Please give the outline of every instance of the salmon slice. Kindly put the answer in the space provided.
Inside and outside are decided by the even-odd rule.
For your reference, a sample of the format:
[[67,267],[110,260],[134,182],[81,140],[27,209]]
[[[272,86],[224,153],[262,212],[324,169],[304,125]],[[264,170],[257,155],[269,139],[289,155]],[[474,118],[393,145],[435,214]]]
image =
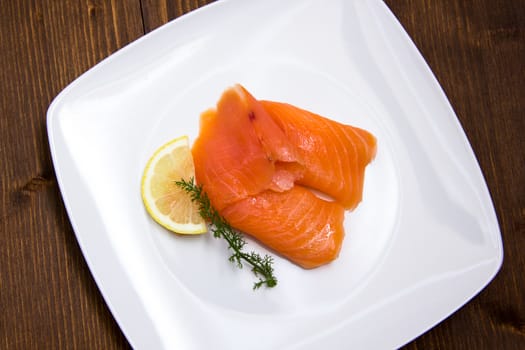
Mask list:
[[219,212],[227,205],[270,188],[276,191],[284,191],[290,189],[298,177],[302,176],[303,168],[298,161],[297,148],[292,145],[282,130],[268,114],[259,102],[239,84],[224,92],[215,109],[210,109],[201,115],[200,133],[192,148],[192,154],[194,159],[196,180],[208,195],[212,204]]
[[344,209],[339,203],[326,201],[317,197],[309,190],[301,186],[295,186],[286,192],[277,192],[268,190],[246,198],[229,206],[222,211],[224,218],[234,227],[249,234],[268,247],[300,266],[309,269],[323,265],[336,259],[340,251],[344,235],[343,221],[344,217]]
[[298,148],[300,157],[305,169],[304,175],[296,183],[313,188],[330,196],[340,203],[347,209],[354,209],[362,199],[365,167],[372,161],[376,153],[376,138],[368,132],[359,128],[339,123],[286,103],[267,101],[261,101],[262,105],[284,132],[292,144]]
[[[214,208],[234,227],[248,234],[291,261],[305,268],[314,268],[330,262],[338,256],[344,235],[343,222],[345,209],[354,208],[361,200],[365,167],[376,154],[376,138],[365,130],[338,123],[290,105],[276,102],[258,101],[240,85],[236,85],[223,93],[216,107],[201,114],[200,132],[192,148],[197,184],[202,186]],[[315,195],[311,188],[333,197],[333,201],[324,200]]]

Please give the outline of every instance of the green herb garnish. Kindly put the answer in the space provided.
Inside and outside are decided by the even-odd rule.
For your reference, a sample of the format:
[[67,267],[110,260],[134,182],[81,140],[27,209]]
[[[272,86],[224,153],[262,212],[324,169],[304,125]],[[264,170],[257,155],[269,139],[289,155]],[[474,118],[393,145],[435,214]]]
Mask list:
[[262,258],[257,252],[253,252],[247,253],[242,250],[246,243],[241,234],[230,226],[230,224],[213,208],[207,195],[203,190],[201,186],[196,185],[193,178],[188,181],[183,179],[174,183],[190,195],[193,202],[197,203],[199,208],[199,213],[205,220],[209,222],[211,231],[215,238],[222,238],[226,240],[230,248],[233,252],[229,259],[230,262],[235,263],[238,268],[243,268],[243,261],[251,266],[251,270],[259,280],[254,283],[253,290],[257,289],[264,285],[270,288],[276,286],[277,280],[273,273],[273,257],[266,255]]

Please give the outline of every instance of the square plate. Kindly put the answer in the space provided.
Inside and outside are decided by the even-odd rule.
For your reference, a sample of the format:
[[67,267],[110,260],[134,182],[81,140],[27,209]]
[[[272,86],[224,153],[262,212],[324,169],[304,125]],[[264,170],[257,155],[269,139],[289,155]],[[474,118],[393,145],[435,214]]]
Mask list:
[[[388,8],[379,0],[290,1],[270,0],[261,1],[223,0],[181,17],[134,42],[89,70],[58,95],[48,110],[48,133],[56,174],[70,220],[89,267],[111,311],[134,348],[221,349],[247,348],[254,349],[298,349],[397,348],[428,330],[477,294],[496,274],[502,262],[502,242],[491,198],[470,145],[447,99],[424,60]],[[347,234],[340,257],[331,264],[308,272],[277,257],[274,265],[280,284],[274,289],[253,291],[251,274],[229,265],[225,243],[207,236],[179,237],[164,231],[147,216],[140,199],[140,180],[145,163],[154,150],[164,142],[184,134],[197,137],[199,113],[215,104],[223,89],[235,83],[241,83],[258,98],[285,101],[340,121],[367,129],[378,137],[378,156],[367,169],[363,203],[344,220]],[[251,248],[264,252],[264,248],[250,241]]]

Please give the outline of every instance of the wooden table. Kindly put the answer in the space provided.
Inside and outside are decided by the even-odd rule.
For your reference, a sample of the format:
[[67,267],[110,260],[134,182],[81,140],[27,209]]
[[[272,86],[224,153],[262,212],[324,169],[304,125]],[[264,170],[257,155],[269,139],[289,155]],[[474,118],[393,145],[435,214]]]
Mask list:
[[[53,98],[69,83],[89,68],[125,45],[172,19],[209,2],[193,0],[2,0],[0,7],[0,158],[1,165],[0,236],[0,349],[112,349],[130,347],[110,314],[89,272],[67,217],[57,185],[50,156],[46,131],[46,111]],[[386,2],[404,26],[432,68],[454,107],[476,154],[492,195],[500,224],[505,247],[505,263],[494,281],[467,305],[439,325],[408,345],[405,349],[525,349],[525,124],[525,88],[524,84],[525,40],[525,6],[522,0],[387,0]]]

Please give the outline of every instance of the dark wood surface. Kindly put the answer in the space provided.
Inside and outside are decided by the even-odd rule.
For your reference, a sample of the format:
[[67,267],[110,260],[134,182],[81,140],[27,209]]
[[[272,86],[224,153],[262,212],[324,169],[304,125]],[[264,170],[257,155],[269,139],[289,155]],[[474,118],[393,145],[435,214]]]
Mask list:
[[[210,1],[174,0],[2,0],[0,4],[0,155],[1,187],[0,212],[0,349],[120,349],[130,347],[107,308],[86,265],[67,217],[56,182],[49,151],[46,129],[46,111],[53,98],[70,82],[105,57],[157,27]],[[461,122],[477,156],[493,198],[503,237],[505,253],[504,264],[493,282],[468,304],[439,325],[406,346],[406,349],[525,349],[525,89],[524,83],[525,41],[525,5],[523,0],[386,0],[388,5],[413,39],[442,85]]]

